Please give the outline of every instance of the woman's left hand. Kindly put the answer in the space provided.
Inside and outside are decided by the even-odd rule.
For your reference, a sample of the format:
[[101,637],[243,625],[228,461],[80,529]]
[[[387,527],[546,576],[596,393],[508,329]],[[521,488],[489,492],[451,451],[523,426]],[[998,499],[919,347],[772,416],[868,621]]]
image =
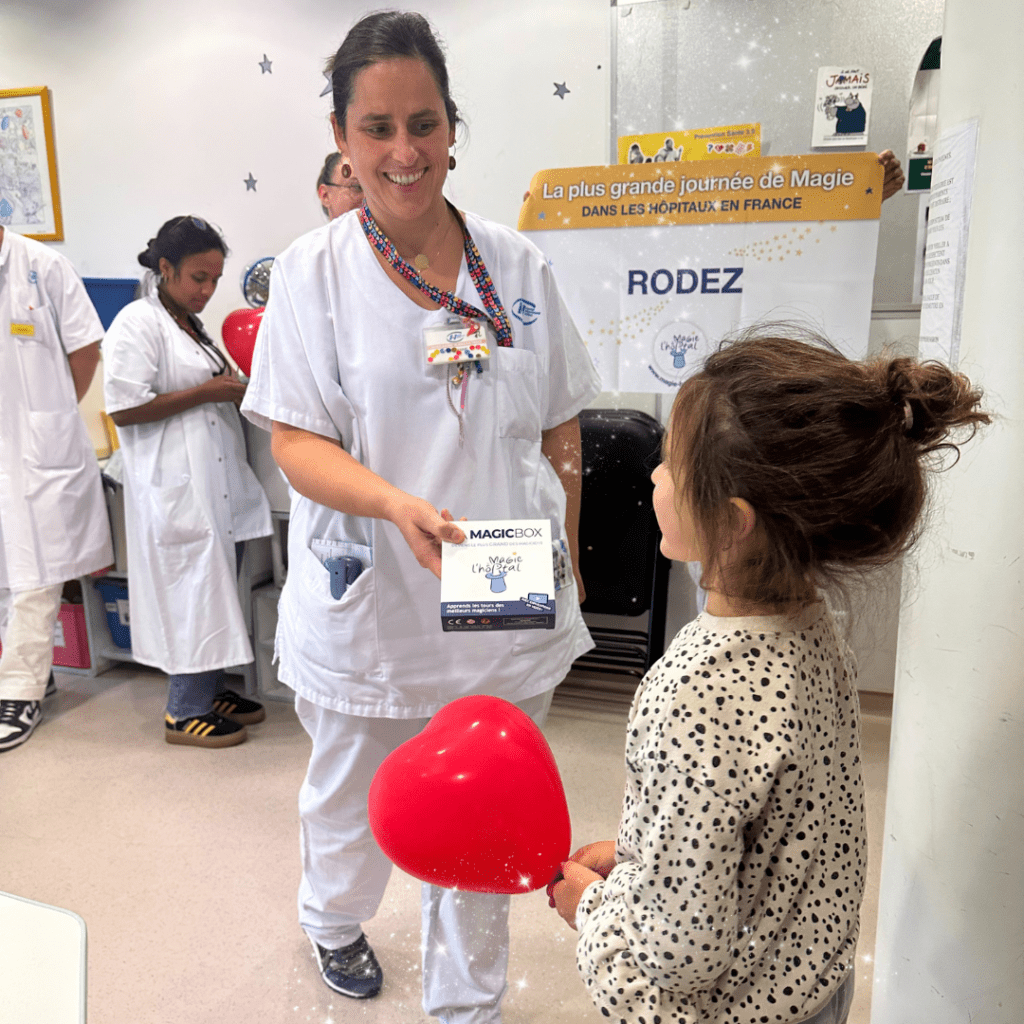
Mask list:
[[585,867],[575,861],[569,860],[562,864],[562,877],[558,879],[549,887],[550,899],[561,917],[572,929],[577,930],[575,921],[578,905],[586,888],[596,881],[602,881],[602,876],[596,872]]

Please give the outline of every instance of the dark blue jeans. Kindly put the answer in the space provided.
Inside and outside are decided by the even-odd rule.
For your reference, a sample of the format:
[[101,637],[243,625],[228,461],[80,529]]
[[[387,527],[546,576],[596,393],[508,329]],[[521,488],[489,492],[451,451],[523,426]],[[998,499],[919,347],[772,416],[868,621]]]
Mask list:
[[[203,672],[170,675],[167,708],[167,714],[178,721],[208,714],[212,709],[215,696],[222,689],[222,682],[225,672],[222,668]],[[237,542],[235,546],[236,554],[236,574],[239,573],[244,552],[245,542]]]

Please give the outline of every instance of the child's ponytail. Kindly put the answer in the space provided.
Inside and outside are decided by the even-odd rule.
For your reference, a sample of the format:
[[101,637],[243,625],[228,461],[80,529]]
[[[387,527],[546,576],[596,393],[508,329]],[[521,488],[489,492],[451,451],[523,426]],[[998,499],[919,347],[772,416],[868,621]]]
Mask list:
[[903,408],[903,433],[919,446],[922,454],[943,450],[954,450],[959,457],[959,447],[947,439],[960,428],[970,427],[970,435],[959,438],[959,444],[971,439],[980,424],[989,422],[989,416],[977,408],[981,398],[981,392],[973,386],[965,375],[956,373],[940,362],[919,363],[906,357],[886,361],[880,360],[870,365],[870,370],[884,375],[884,387],[894,403]]

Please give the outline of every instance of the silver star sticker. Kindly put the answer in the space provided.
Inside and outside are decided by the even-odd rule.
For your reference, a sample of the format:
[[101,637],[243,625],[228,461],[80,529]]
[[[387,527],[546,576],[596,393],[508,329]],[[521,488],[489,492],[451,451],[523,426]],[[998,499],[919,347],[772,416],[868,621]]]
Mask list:
[[261,68],[261,73],[272,73],[271,66],[272,62],[268,59],[266,54],[264,52],[263,56],[263,60],[258,64]]
[[322,72],[327,83],[322,91],[319,95],[321,97],[332,93],[333,89],[333,83],[331,74],[327,72]]
[[244,181],[247,191],[251,190],[256,192],[256,186],[257,180],[252,177],[251,171],[248,176]]
[[554,95],[563,99],[570,91],[564,82],[562,83],[553,83],[555,87],[555,91]]

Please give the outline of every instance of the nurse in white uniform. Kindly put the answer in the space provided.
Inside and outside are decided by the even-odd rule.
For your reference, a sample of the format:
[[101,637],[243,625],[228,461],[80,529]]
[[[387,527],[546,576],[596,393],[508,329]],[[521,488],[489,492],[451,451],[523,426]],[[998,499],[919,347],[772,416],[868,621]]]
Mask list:
[[[272,431],[274,455],[292,485],[288,575],[280,602],[277,641],[281,679],[296,691],[296,710],[314,745],[300,800],[302,869],[298,912],[326,985],[353,998],[375,996],[383,975],[362,928],[379,907],[391,867],[374,842],[366,816],[367,791],[375,771],[388,752],[420,731],[439,708],[462,695],[487,693],[508,699],[542,722],[552,693],[576,657],[593,646],[579,610],[580,586],[569,571],[557,596],[556,629],[464,634],[442,632],[440,621],[440,542],[464,539],[452,518],[546,518],[575,561],[580,477],[578,412],[599,392],[599,380],[541,253],[516,231],[455,209],[442,196],[457,119],[443,56],[426,20],[408,11],[368,15],[353,28],[331,62],[335,139],[364,191],[366,205],[301,238],[278,257],[242,413]],[[425,1011],[450,1024],[494,1024],[500,1020],[508,956],[508,897],[423,887],[423,999]],[[477,365],[428,363],[429,332],[454,316],[488,331],[491,356]]]
[[0,663],[0,752],[22,744],[37,726],[52,661],[54,627],[64,581],[108,567],[113,561],[108,521],[97,459],[77,405],[89,387],[97,365],[103,329],[79,276],[66,258],[38,242],[0,227],[0,484],[0,638],[4,648]]
[[236,574],[244,540],[270,535],[269,501],[248,464],[238,407],[246,391],[198,320],[223,271],[225,246],[218,232],[200,218],[184,216],[165,223],[138,261],[160,275],[146,277],[146,295],[119,311],[104,341],[104,392],[107,411],[117,425],[123,456],[133,659],[164,671],[170,676],[164,735],[168,743],[213,747],[231,746],[246,739],[246,726],[266,717],[262,705],[223,687],[224,668],[251,663],[253,655],[238,594]]

